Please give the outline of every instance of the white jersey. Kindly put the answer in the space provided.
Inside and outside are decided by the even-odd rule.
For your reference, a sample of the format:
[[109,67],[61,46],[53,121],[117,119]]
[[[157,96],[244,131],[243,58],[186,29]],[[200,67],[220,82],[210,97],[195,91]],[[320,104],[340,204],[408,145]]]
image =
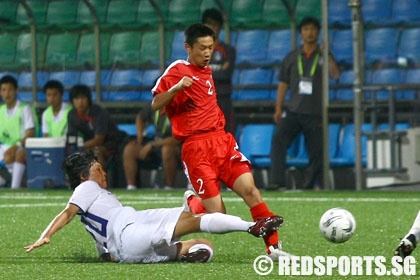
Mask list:
[[153,209],[138,211],[131,207],[122,206],[118,199],[109,191],[100,187],[95,181],[86,181],[77,186],[68,202],[80,208],[81,221],[86,229],[92,236],[95,240],[98,251],[101,254],[100,246],[106,248],[117,261],[126,262],[158,262],[170,260],[176,258],[176,248],[173,244],[178,240],[172,240],[173,232],[176,224],[184,208]]

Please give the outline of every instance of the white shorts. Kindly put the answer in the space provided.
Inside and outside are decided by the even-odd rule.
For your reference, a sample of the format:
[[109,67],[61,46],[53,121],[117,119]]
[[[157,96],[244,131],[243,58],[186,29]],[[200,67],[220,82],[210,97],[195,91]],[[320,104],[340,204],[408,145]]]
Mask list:
[[124,263],[152,263],[170,261],[176,259],[177,251],[176,243],[180,240],[172,240],[175,227],[181,214],[184,210],[184,206],[177,208],[171,208],[153,209],[141,211],[137,211],[134,218],[135,222],[128,225],[123,229],[119,237],[116,238],[118,254],[115,259]]

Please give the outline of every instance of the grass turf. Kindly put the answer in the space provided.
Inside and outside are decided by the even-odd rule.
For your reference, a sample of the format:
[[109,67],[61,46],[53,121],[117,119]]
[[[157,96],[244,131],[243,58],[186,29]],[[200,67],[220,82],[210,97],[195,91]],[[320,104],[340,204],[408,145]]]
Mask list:
[[[63,209],[72,193],[64,190],[48,191],[15,191],[5,190],[0,192],[0,272],[3,279],[225,279],[232,277],[239,279],[272,279],[280,277],[276,268],[266,277],[257,275],[253,268],[254,258],[265,253],[263,241],[248,234],[239,232],[221,235],[202,233],[184,237],[204,237],[210,239],[215,248],[215,254],[211,263],[199,264],[170,263],[142,265],[103,263],[98,260],[92,239],[86,232],[78,220],[73,221],[53,237],[50,244],[40,248],[29,254],[24,251],[23,247],[35,241],[53,217]],[[279,231],[285,250],[299,256],[383,256],[387,258],[386,266],[390,268],[390,258],[401,237],[408,231],[419,209],[420,199],[417,192],[391,192],[375,191],[347,192],[262,192],[264,198],[273,211],[283,216],[285,220],[284,225]],[[326,210],[333,207],[344,207],[354,214],[357,224],[355,235],[348,242],[341,244],[333,244],[323,238],[318,229],[319,219]],[[130,192],[116,189],[113,191],[124,205],[130,205],[138,209],[181,206],[183,191],[162,191],[142,190]],[[228,213],[240,216],[246,220],[250,219],[249,210],[241,199],[231,192],[223,192]],[[332,276],[322,276],[328,279],[355,279],[353,275],[343,276],[334,271]],[[286,279],[314,279],[318,276],[287,276]],[[362,276],[357,279],[377,279],[379,276]],[[380,279],[393,279],[390,275]],[[416,250],[412,256],[420,256]],[[416,266],[417,276],[420,271]],[[410,276],[398,277],[404,279]]]

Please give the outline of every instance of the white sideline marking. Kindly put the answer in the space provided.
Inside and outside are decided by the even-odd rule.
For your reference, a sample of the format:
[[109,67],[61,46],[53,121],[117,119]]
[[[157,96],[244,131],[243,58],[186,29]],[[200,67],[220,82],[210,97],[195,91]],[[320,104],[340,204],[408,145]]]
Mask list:
[[[370,198],[350,197],[344,198],[316,197],[312,198],[310,197],[268,197],[263,199],[268,202],[346,202],[350,202],[373,203],[377,202],[382,203],[386,202],[397,203],[416,203],[420,202],[420,198]],[[60,202],[30,203],[16,203],[0,204],[0,208],[6,208],[17,207],[21,208],[32,207],[57,207],[59,206],[64,207],[67,203],[70,196],[50,196],[42,195],[20,194],[16,194],[12,195],[0,195],[0,200],[8,200],[12,199],[19,200],[64,200]],[[174,204],[174,206],[181,206],[182,202],[182,197],[176,196],[145,196],[139,195],[136,197],[133,195],[116,195],[125,205],[160,204]],[[223,201],[230,202],[244,202],[240,197],[225,197]]]

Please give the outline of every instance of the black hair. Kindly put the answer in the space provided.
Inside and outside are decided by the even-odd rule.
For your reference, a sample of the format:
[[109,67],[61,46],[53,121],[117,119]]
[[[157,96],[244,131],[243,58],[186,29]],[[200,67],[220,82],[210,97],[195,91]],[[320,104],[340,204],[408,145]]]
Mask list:
[[60,94],[63,95],[64,91],[64,87],[62,83],[60,81],[56,80],[50,80],[43,86],[43,90],[45,93],[47,89],[57,89]]
[[200,23],[196,23],[189,26],[186,30],[184,34],[185,36],[185,43],[186,43],[192,47],[197,40],[198,38],[210,36],[215,40],[215,34],[213,30],[209,27],[204,24]]
[[80,96],[84,96],[88,98],[89,103],[89,107],[92,103],[92,96],[90,88],[88,86],[81,84],[80,84],[73,86],[70,90],[70,101],[73,102],[73,98],[74,99]]
[[71,189],[75,189],[81,182],[81,177],[89,177],[90,171],[90,166],[98,160],[94,154],[93,150],[87,149],[82,151],[72,154],[66,157],[63,162],[61,167],[65,174],[65,178],[69,185]]
[[318,19],[314,17],[304,17],[301,21],[298,27],[299,31],[301,31],[302,27],[307,25],[312,24],[317,27],[318,31],[321,28],[320,23]]
[[218,9],[214,8],[209,8],[204,11],[202,15],[202,20],[201,22],[205,24],[205,22],[206,24],[208,19],[211,19],[217,22],[222,26],[224,22],[223,16],[221,12]]
[[9,83],[13,85],[17,90],[18,86],[18,83],[16,78],[11,75],[7,75],[3,76],[0,80],[0,85],[7,83]]

